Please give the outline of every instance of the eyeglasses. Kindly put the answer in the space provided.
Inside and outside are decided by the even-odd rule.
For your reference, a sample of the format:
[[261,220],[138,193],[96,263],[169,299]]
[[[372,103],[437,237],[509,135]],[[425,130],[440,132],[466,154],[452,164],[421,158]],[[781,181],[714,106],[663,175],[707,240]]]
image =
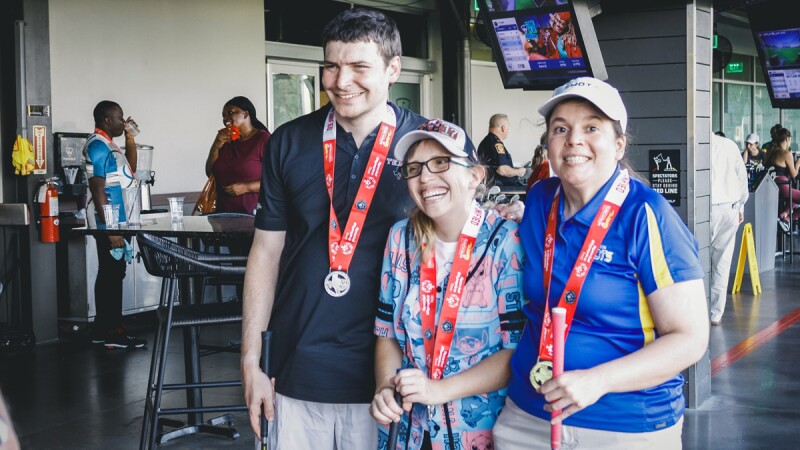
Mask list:
[[475,167],[471,163],[445,156],[441,156],[432,158],[424,162],[409,162],[404,164],[400,169],[401,175],[406,179],[414,178],[421,175],[423,166],[428,168],[430,173],[439,173],[447,171],[452,163],[468,168]]

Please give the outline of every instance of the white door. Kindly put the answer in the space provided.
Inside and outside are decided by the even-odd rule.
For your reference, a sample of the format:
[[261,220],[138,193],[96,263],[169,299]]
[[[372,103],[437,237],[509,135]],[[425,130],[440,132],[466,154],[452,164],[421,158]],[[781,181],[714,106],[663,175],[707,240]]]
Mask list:
[[268,110],[267,125],[270,131],[274,131],[277,127],[291,120],[311,112],[319,108],[319,66],[315,63],[306,63],[282,61],[267,61],[267,106]]

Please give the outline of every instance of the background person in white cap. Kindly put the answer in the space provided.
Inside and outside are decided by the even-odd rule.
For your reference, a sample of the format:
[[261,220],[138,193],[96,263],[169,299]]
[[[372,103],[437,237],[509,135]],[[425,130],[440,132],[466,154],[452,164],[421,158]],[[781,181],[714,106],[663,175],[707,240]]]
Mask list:
[[727,288],[732,257],[734,252],[736,231],[743,220],[744,205],[749,196],[747,172],[743,161],[738,156],[738,147],[735,142],[727,138],[713,135],[711,143],[711,158],[710,162],[711,172],[711,234],[710,251],[711,255],[710,302],[711,325],[720,325],[726,304]]
[[765,154],[761,151],[759,146],[760,138],[758,134],[754,133],[747,134],[745,141],[745,148],[742,153],[742,157],[748,176],[748,186],[749,190],[753,190],[757,181],[760,180],[760,175],[763,175],[764,168],[763,163]]
[[749,163],[758,164],[763,164],[763,154],[760,150],[759,146],[760,138],[758,134],[754,133],[747,134],[745,141],[745,149],[742,154],[742,158],[745,165]]
[[[399,221],[391,229],[383,262],[378,312],[375,323],[376,345],[376,393],[371,406],[372,416],[382,425],[403,420],[399,441],[399,448],[462,448],[493,448],[492,429],[496,415],[503,406],[510,369],[508,362],[522,332],[522,251],[516,223],[503,220],[495,211],[484,211],[476,201],[486,173],[462,128],[435,118],[402,137],[396,146],[395,153],[403,162],[400,172],[407,181],[409,193],[415,204],[410,218]],[[379,448],[385,448],[386,430],[385,426],[380,428]],[[402,394],[401,405],[394,400],[395,390]]]
[[[496,449],[550,449],[551,412],[556,408],[564,411],[552,421],[561,422],[563,448],[680,449],[684,403],[681,371],[698,360],[706,350],[709,326],[702,269],[696,241],[667,200],[630,174],[620,164],[626,149],[627,111],[616,88],[594,78],[577,78],[556,89],[552,97],[538,109],[545,118],[549,160],[558,177],[537,182],[528,194],[520,232],[525,251],[524,284],[526,327],[512,359],[509,396],[494,428]],[[546,311],[556,306],[567,308],[567,331],[564,355],[564,373],[556,378],[549,377],[548,362],[552,357],[552,333],[543,332]]]

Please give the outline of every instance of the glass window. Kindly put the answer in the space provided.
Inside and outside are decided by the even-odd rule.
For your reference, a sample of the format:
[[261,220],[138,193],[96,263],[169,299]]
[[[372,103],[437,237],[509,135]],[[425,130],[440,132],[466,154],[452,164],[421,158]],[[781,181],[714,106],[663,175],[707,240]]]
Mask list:
[[747,81],[753,81],[753,59],[751,56],[738,54],[734,54],[724,70],[725,74],[724,76],[726,80]]
[[744,148],[744,140],[747,132],[751,127],[751,100],[752,86],[746,85],[726,84],[724,95],[724,102],[723,131],[727,137],[736,141],[740,148]]
[[314,77],[300,74],[282,73],[273,74],[273,93],[274,97],[273,106],[274,121],[273,130],[279,126],[296,118],[309,113],[315,109],[315,84]]
[[714,82],[712,85],[712,131],[722,130],[722,117],[720,113],[722,83],[718,82]]
[[770,140],[769,130],[773,125],[779,121],[779,110],[772,107],[767,88],[763,86],[754,86],[754,117],[753,130],[746,133],[754,132],[759,135],[762,144]]

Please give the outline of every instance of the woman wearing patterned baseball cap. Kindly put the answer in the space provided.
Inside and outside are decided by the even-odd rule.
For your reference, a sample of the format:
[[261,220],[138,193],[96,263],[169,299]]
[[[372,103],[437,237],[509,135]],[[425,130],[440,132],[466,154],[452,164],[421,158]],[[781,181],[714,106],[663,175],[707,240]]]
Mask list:
[[463,129],[451,123],[436,119],[403,136],[397,144],[394,155],[404,163],[399,173],[407,179],[409,192],[416,205],[409,219],[398,222],[391,230],[384,258],[381,291],[375,329],[378,338],[376,350],[376,393],[371,406],[372,416],[382,425],[378,448],[387,448],[386,424],[404,422],[396,448],[488,448],[493,445],[492,426],[504,403],[509,372],[509,359],[522,330],[521,272],[523,259],[516,223],[503,220],[495,211],[486,211],[475,201],[486,173]]

